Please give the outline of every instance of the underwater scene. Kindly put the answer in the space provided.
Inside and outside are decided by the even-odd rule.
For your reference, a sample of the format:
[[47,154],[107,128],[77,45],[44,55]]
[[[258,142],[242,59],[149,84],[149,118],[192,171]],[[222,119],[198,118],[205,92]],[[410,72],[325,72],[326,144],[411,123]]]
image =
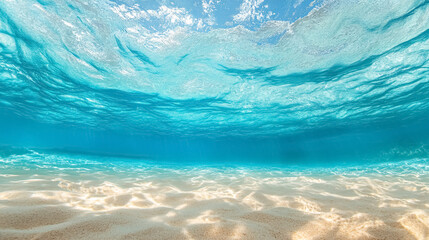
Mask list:
[[350,239],[429,239],[429,0],[63,0],[0,0],[0,239],[289,239],[293,240]]

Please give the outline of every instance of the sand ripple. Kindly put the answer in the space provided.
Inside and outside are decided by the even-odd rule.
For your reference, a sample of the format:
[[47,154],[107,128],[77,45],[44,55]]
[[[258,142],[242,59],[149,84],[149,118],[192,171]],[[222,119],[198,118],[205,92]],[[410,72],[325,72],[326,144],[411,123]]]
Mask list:
[[376,171],[363,173],[357,170],[320,172],[316,171],[293,173],[288,171],[260,169],[200,169],[152,168],[136,171],[102,171],[97,173],[55,170],[44,172],[20,172],[15,169],[5,169],[0,178],[0,239],[418,239],[424,240],[429,239],[429,173],[424,169],[418,173],[381,168]]

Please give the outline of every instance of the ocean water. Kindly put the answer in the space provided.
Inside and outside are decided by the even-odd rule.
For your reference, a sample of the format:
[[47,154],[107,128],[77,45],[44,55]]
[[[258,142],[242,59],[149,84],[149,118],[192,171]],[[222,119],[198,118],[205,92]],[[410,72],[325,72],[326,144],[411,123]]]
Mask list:
[[3,145],[137,156],[166,161],[216,162],[297,163],[344,163],[392,160],[427,156],[428,128],[428,6],[428,1],[300,1],[287,3],[254,1],[223,3],[214,1],[165,3],[141,3],[130,1],[1,1],[0,32],[1,53],[0,84],[0,141]]
[[[429,1],[425,0],[325,0],[159,1],[103,0],[2,0],[0,4],[0,220],[0,238],[71,238],[83,235],[92,238],[127,238],[162,232],[161,239],[245,238],[264,239],[380,239],[427,239],[429,230],[429,161]],[[79,232],[83,221],[93,228]],[[117,230],[122,223],[128,230]],[[39,220],[29,220],[35,213]],[[10,219],[20,219],[21,225]]]

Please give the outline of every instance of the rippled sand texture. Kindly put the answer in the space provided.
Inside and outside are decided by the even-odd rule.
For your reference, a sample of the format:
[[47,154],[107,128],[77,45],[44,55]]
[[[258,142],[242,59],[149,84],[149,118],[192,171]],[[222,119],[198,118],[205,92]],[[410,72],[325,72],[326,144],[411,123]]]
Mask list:
[[231,168],[165,168],[145,166],[134,169],[125,166],[105,165],[99,168],[62,168],[60,164],[50,163],[46,165],[34,163],[39,167],[26,168],[9,159],[3,161],[0,178],[0,239],[7,239],[429,239],[429,171],[427,160],[399,163],[395,165],[381,165],[357,169],[314,169],[310,171],[297,171],[249,168],[245,169]]

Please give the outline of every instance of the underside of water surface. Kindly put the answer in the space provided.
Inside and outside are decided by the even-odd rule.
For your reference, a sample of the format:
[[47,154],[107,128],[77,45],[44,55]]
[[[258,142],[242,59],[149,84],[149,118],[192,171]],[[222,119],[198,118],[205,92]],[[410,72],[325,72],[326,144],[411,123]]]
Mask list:
[[249,1],[224,3],[220,1],[185,2],[91,1],[9,1],[0,2],[0,131],[0,141],[3,145],[125,155],[176,161],[245,161],[287,163],[346,163],[391,160],[427,156],[429,105],[428,63],[429,45],[429,1],[301,1],[280,3],[276,1]]

